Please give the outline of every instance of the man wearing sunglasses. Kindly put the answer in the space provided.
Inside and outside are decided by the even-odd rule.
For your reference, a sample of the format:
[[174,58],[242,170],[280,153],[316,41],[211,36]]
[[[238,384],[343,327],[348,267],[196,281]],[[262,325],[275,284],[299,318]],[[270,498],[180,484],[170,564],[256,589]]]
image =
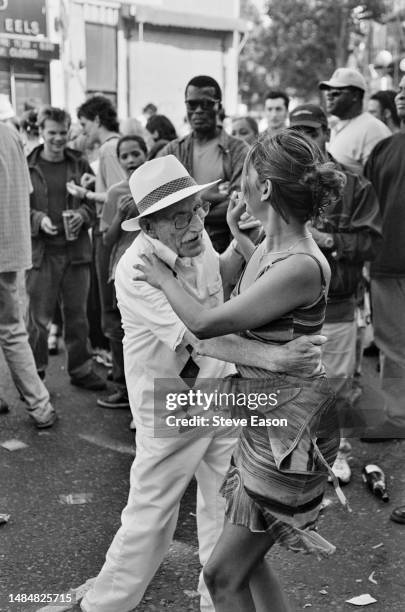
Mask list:
[[319,86],[324,93],[327,113],[338,118],[337,123],[332,127],[329,149],[334,158],[347,169],[357,174],[362,174],[364,166],[374,146],[381,140],[392,134],[386,125],[367,112],[363,112],[363,99],[367,87],[364,77],[356,70],[349,68],[338,68],[333,74],[330,80],[321,82]]
[[226,221],[226,212],[230,194],[235,190],[239,190],[243,162],[248,148],[246,144],[240,140],[228,135],[218,123],[218,116],[222,108],[222,92],[216,80],[209,76],[200,75],[191,79],[185,88],[185,101],[187,116],[191,129],[191,133],[185,137],[177,139],[167,144],[158,155],[162,156],[172,154],[176,156],[186,168],[197,183],[204,184],[213,181],[221,181],[204,193],[203,198],[211,204],[211,208],[206,220],[205,226],[215,249],[221,253],[227,248],[231,237]]

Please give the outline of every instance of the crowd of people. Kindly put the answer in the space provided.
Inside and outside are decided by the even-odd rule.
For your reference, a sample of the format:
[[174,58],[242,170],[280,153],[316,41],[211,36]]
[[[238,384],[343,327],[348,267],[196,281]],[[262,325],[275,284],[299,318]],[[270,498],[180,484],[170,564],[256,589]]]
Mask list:
[[[402,438],[405,432],[405,321],[404,178],[405,76],[396,92],[378,91],[365,102],[368,87],[362,74],[350,68],[340,68],[318,86],[326,104],[305,103],[290,110],[286,91],[270,90],[263,101],[268,126],[261,135],[256,120],[249,116],[233,118],[229,134],[223,127],[222,89],[212,77],[199,75],[185,85],[185,106],[190,132],[179,137],[173,124],[152,103],[145,108],[145,126],[131,118],[120,125],[114,105],[104,95],[91,96],[76,111],[81,130],[73,130],[68,112],[51,106],[29,111],[19,125],[0,123],[0,182],[3,196],[0,208],[0,342],[12,378],[36,428],[53,427],[58,418],[45,384],[49,355],[58,350],[57,329],[63,334],[70,383],[88,391],[106,391],[108,377],[115,391],[97,398],[100,408],[131,408],[136,446],[128,502],[101,571],[77,608],[87,612],[128,612],[137,606],[168,549],[175,530],[181,497],[193,476],[197,479],[197,528],[202,571],[199,583],[202,611],[286,611],[290,608],[277,577],[265,557],[275,542],[295,552],[330,555],[335,547],[318,534],[316,524],[328,478],[343,505],[349,506],[340,487],[352,477],[347,459],[353,430],[367,442]],[[169,381],[176,393],[210,382],[245,393],[277,394],[276,405],[262,409],[262,416],[288,419],[288,431],[248,422],[241,427],[233,420],[207,434],[198,427],[179,426],[172,436],[161,424],[168,411],[159,405],[157,388],[162,380]],[[358,424],[355,406],[360,396],[364,331],[370,298],[375,345],[380,352],[381,389],[378,422]],[[108,360],[109,374],[105,379],[94,368],[95,353]],[[405,524],[405,506],[393,511],[392,520]],[[27,310],[21,307],[21,283],[27,292]],[[245,404],[230,415],[250,413]],[[189,406],[179,412],[190,420]]]

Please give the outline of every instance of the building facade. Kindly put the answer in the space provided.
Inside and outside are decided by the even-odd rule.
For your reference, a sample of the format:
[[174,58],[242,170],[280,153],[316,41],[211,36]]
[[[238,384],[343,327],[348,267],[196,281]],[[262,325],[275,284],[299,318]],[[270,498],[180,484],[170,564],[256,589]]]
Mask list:
[[58,62],[60,55],[60,47],[58,43],[58,38],[52,26],[52,7],[47,5],[46,0],[0,0],[0,92],[4,95],[8,96],[17,114],[21,114],[25,109],[27,103],[34,106],[51,102],[51,65],[54,61]]
[[153,102],[158,108],[158,112],[168,115],[177,127],[184,121],[184,87],[189,79],[198,74],[208,74],[217,79],[224,91],[224,105],[228,113],[236,112],[238,84],[237,80],[238,46],[245,25],[239,18],[239,0],[205,0],[204,4],[197,0],[145,0],[141,3],[128,0],[61,0],[62,12],[60,23],[65,104],[69,111],[73,113],[77,107],[87,96],[98,92],[107,95],[117,104],[119,116],[123,118],[139,116],[146,103]]

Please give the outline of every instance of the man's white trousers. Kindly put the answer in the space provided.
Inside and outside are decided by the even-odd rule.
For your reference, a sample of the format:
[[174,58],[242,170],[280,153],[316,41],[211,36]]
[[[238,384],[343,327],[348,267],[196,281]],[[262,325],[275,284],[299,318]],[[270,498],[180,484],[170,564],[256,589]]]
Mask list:
[[[82,601],[82,609],[86,612],[128,612],[138,605],[170,546],[177,523],[180,501],[191,479],[195,475],[198,483],[197,502],[197,521],[200,561],[204,566],[222,530],[224,519],[224,499],[219,495],[218,491],[228,467],[232,451],[236,440],[227,432],[211,437],[203,437],[203,431],[195,439],[179,434],[171,438],[153,438],[151,432],[138,429],[136,437],[136,457],[131,468],[129,498],[121,518],[122,523],[107,553],[105,563],[93,585]],[[201,611],[213,612],[214,608],[205,585],[200,575]]]

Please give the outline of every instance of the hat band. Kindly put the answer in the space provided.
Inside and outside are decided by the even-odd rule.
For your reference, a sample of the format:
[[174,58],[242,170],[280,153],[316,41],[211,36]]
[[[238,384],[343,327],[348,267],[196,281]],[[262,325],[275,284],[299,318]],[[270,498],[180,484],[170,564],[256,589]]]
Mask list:
[[149,193],[141,200],[137,204],[138,209],[140,214],[142,214],[149,208],[167,196],[172,195],[183,189],[196,186],[197,184],[191,176],[186,176],[170,181],[160,186]]

